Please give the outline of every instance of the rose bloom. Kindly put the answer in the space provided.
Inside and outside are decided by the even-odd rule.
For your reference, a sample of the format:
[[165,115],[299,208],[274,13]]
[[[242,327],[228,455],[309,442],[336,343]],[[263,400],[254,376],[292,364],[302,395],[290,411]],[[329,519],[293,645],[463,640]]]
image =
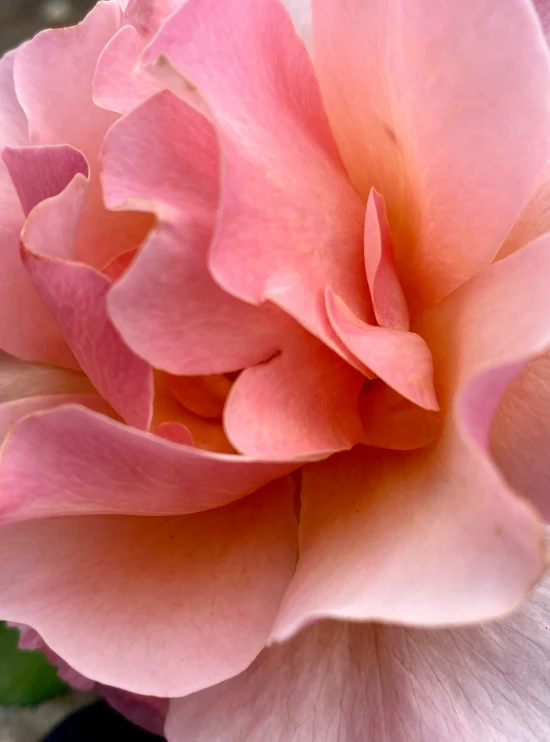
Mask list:
[[550,13],[548,0],[311,0],[186,0],[101,1],[77,27],[43,32],[0,61],[1,220],[0,365],[0,617],[22,626],[22,646],[41,646],[77,687],[97,686],[123,713],[176,742],[543,742],[550,733],[548,583],[544,525],[550,513],[550,55],[544,33]]

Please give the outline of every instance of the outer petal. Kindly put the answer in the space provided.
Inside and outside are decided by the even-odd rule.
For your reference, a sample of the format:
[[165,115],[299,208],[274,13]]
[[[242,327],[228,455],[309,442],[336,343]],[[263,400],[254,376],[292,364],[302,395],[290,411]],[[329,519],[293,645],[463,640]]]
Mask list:
[[9,52],[0,59],[0,146],[22,146],[28,142],[28,126],[26,117],[17,97],[14,82],[14,64],[16,52]]
[[512,383],[501,400],[491,428],[491,447],[497,463],[510,483],[520,492],[532,500],[544,517],[545,522],[550,522],[550,463],[548,453],[550,449],[550,354],[546,354],[529,364]]
[[548,50],[533,8],[523,0],[505,0],[496,4],[490,0],[424,0],[412,3],[407,1],[313,0],[314,60],[329,118],[344,161],[355,185],[366,198],[372,185],[384,195],[396,242],[399,275],[408,296],[418,303],[435,303],[491,262],[525,204],[548,157],[550,142],[550,67]]
[[386,742],[510,742],[539,742],[547,737],[549,712],[547,669],[550,658],[550,639],[547,624],[550,596],[547,580],[517,614],[504,621],[470,629],[452,630],[408,630],[384,626],[331,623],[317,624],[284,645],[267,649],[242,675],[192,696],[172,701],[166,728],[168,742],[227,742],[279,740],[291,742],[368,742],[382,739]]
[[73,262],[78,224],[87,192],[87,180],[81,172],[87,173],[87,165],[82,155],[71,147],[62,146],[5,150],[4,157],[25,210],[33,209],[25,225],[22,237],[22,257],[38,293],[50,311],[79,364],[99,391],[128,423],[143,428],[148,428],[152,412],[153,379],[150,367],[127,348],[114,328],[106,313],[105,297],[111,282],[91,267]]
[[287,637],[305,623],[318,616],[360,619],[372,618],[419,625],[462,623],[493,617],[513,608],[537,579],[546,563],[536,513],[507,486],[488,455],[489,426],[500,396],[515,373],[550,344],[550,295],[546,287],[550,264],[550,241],[547,237],[474,277],[424,319],[424,333],[436,355],[437,389],[446,416],[442,437],[436,445],[410,453],[358,449],[304,469],[300,534],[300,562],[274,631],[277,638]]
[[50,412],[29,417],[18,426],[4,444],[0,469],[0,489],[2,493],[2,520],[7,521],[62,515],[113,514],[157,515],[185,514],[222,506],[254,491],[271,480],[290,472],[297,465],[270,463],[233,455],[211,453],[136,430],[103,416],[77,406],[68,405]]
[[[214,374],[246,369],[236,384],[224,420],[233,445],[247,454],[271,458],[313,457],[351,446],[359,439],[361,426],[356,406],[363,377],[270,301],[257,308],[226,293],[213,279],[207,267],[207,253],[214,230],[218,193],[218,152],[213,128],[205,118],[170,93],[164,91],[115,125],[106,140],[104,181],[108,205],[155,209],[161,222],[130,267],[109,293],[109,309],[115,325],[131,348],[154,366],[178,374]],[[339,415],[332,414],[339,405]]]
[[220,285],[235,296],[255,304],[270,298],[331,347],[345,353],[329,325],[321,298],[326,284],[330,282],[362,319],[372,315],[363,268],[362,241],[364,206],[351,187],[342,168],[323,109],[310,59],[278,0],[230,0],[221,5],[215,0],[190,0],[168,19],[144,56],[144,64],[168,60],[202,96],[218,129],[223,163],[221,206],[215,241],[211,248],[210,267]]
[[117,3],[100,1],[81,24],[73,27],[44,31],[18,51],[15,66],[15,79],[18,96],[29,122],[31,143],[39,145],[68,144],[83,152],[90,164],[91,174],[90,189],[79,229],[77,258],[100,268],[118,253],[138,246],[151,224],[151,217],[134,214],[110,213],[104,208],[99,177],[98,158],[104,134],[116,119],[115,115],[100,108],[93,103],[92,83],[99,55],[106,44],[119,28],[121,16]]
[[99,682],[141,694],[167,696],[186,694],[220,681],[243,670],[261,650],[295,562],[295,520],[292,504],[293,485],[281,479],[253,496],[224,508],[191,516],[162,518],[112,517],[55,518],[5,526],[0,529],[0,613],[9,620],[29,624],[40,633],[47,645],[80,673]]

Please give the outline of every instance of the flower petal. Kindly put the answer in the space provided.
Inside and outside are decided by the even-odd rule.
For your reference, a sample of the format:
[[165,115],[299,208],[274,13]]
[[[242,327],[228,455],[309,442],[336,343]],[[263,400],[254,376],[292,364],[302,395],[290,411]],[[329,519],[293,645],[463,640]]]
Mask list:
[[326,294],[326,301],[328,316],[337,335],[351,352],[369,369],[399,393],[420,407],[430,410],[439,409],[433,386],[433,366],[430,350],[421,336],[415,333],[367,324],[358,319],[331,287],[327,285]]
[[425,317],[422,330],[435,355],[436,387],[444,415],[442,436],[436,445],[408,453],[359,448],[305,468],[303,477],[299,564],[274,630],[275,637],[282,638],[319,616],[360,619],[378,619],[417,625],[460,624],[494,617],[514,608],[543,571],[546,561],[536,512],[507,485],[488,453],[489,427],[501,394],[520,368],[550,345],[550,296],[546,282],[550,269],[550,238],[544,238],[477,275]]
[[152,412],[153,381],[150,366],[126,347],[106,314],[105,296],[112,282],[92,268],[74,262],[76,236],[88,185],[81,172],[86,163],[81,154],[69,147],[60,146],[6,150],[4,154],[24,206],[31,209],[40,198],[48,198],[35,207],[26,222],[22,237],[22,254],[25,265],[38,293],[50,311],[79,364],[96,388],[128,423],[143,428],[148,428]]
[[547,579],[518,613],[503,621],[461,630],[425,630],[361,624],[325,623],[314,625],[287,643],[264,651],[244,673],[219,685],[171,702],[165,733],[169,742],[222,742],[280,740],[287,742],[351,742],[384,739],[388,742],[464,742],[517,740],[523,742],[539,742],[546,738],[550,708],[547,691],[547,670],[550,657],[550,636],[547,629],[550,595]]
[[548,455],[550,448],[550,354],[546,354],[527,365],[506,391],[500,403],[491,427],[491,449],[498,465],[512,486],[533,502],[542,514],[545,522],[550,522],[550,463]]
[[144,56],[144,64],[169,62],[203,99],[217,127],[222,155],[222,194],[216,236],[210,252],[210,268],[221,287],[243,300],[258,304],[267,298],[280,306],[329,346],[346,356],[327,319],[322,300],[325,285],[330,282],[362,319],[372,315],[363,267],[362,240],[365,208],[349,183],[337,153],[324,111],[310,60],[285,11],[277,0],[228,0],[221,5],[215,0],[190,0],[165,22]]
[[1,516],[5,521],[64,515],[119,514],[152,515],[179,515],[219,507],[251,493],[271,480],[296,468],[296,464],[268,462],[227,454],[217,454],[170,442],[160,437],[134,429],[116,421],[77,406],[69,405],[49,412],[31,416],[16,427],[3,447],[0,469],[0,487],[2,491]]
[[11,357],[4,353],[0,352],[0,403],[14,401],[28,397],[69,393],[94,393],[94,389],[88,379],[81,373],[44,364],[30,363]]
[[28,143],[28,125],[26,117],[17,97],[14,81],[14,65],[16,52],[9,52],[0,59],[0,147],[9,146],[23,146]]
[[53,518],[5,526],[0,529],[0,613],[7,619],[34,627],[53,651],[85,677],[140,694],[164,696],[185,695],[241,672],[262,649],[282,595],[291,576],[296,556],[296,524],[293,508],[293,483],[287,479],[275,481],[253,496],[206,513],[169,518],[111,517],[106,516]]
[[382,0],[313,0],[314,61],[330,121],[342,156],[354,184],[366,199],[372,186],[384,195],[395,242],[398,273],[408,298],[418,305],[434,304],[491,262],[524,206],[550,153],[550,55],[533,8],[524,0],[478,1],[432,0],[386,2]]

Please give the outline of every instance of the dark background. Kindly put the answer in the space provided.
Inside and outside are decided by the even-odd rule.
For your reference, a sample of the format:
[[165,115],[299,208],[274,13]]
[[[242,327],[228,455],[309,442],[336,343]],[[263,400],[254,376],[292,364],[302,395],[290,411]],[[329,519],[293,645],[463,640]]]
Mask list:
[[0,0],[0,55],[36,34],[41,28],[71,25],[79,21],[94,4],[96,0]]

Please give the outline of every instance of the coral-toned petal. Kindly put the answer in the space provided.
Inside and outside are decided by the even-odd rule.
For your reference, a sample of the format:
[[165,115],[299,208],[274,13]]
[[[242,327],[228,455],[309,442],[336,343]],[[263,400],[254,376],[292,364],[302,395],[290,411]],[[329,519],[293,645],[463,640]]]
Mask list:
[[300,561],[274,633],[284,638],[315,617],[370,618],[426,625],[461,623],[493,617],[513,608],[538,578],[546,563],[537,513],[508,486],[488,454],[489,426],[501,394],[520,368],[550,345],[550,295],[546,286],[550,265],[550,238],[544,238],[474,277],[424,318],[424,332],[435,354],[437,390],[446,416],[442,435],[437,444],[414,452],[384,452],[360,447],[304,469],[302,492]]
[[395,271],[394,250],[383,199],[376,190],[372,189],[368,200],[366,213],[364,241],[366,271],[375,317],[380,326],[398,330],[409,330],[410,322],[406,299]]
[[[22,237],[24,262],[37,291],[52,315],[80,365],[100,393],[128,423],[146,429],[150,421],[153,389],[152,372],[147,363],[135,355],[123,342],[107,316],[105,298],[111,282],[92,268],[73,262],[77,229],[87,189],[86,179],[80,174],[73,176],[77,166],[86,164],[77,151],[64,147],[45,147],[5,152],[19,192],[23,194],[23,201],[32,207],[37,197],[52,195],[52,189],[67,186],[60,194],[40,203],[29,216]],[[35,182],[45,183],[38,189],[32,187]]]
[[535,504],[542,514],[546,523],[550,522],[550,462],[548,453],[550,449],[550,353],[545,355],[529,364],[512,383],[505,393],[498,407],[491,429],[491,449],[498,465],[512,486]]
[[296,465],[262,461],[228,454],[216,454],[170,442],[158,436],[133,429],[116,421],[77,406],[67,406],[30,417],[17,426],[3,448],[0,475],[3,519],[18,520],[55,515],[118,514],[155,515],[185,514],[222,506],[252,492],[271,480],[290,472]]
[[4,353],[0,352],[0,402],[9,402],[24,398],[49,394],[76,393],[93,393],[94,389],[88,379],[81,373],[44,364],[30,363],[11,357]]
[[160,90],[159,82],[145,71],[141,69],[138,64],[144,48],[144,42],[135,28],[131,25],[124,25],[115,35],[105,47],[99,59],[94,79],[94,99],[97,105],[108,110],[120,113],[126,113],[132,110]]
[[222,742],[278,740],[289,742],[360,742],[383,739],[389,742],[502,742],[510,740],[539,742],[547,737],[549,712],[547,670],[550,659],[550,634],[547,629],[550,596],[547,578],[518,613],[503,621],[461,630],[424,630],[361,624],[327,623],[315,625],[285,644],[265,650],[244,674],[189,697],[172,700],[165,731],[169,742]]
[[406,1],[313,0],[314,60],[329,118],[345,164],[355,185],[365,198],[374,186],[385,198],[396,247],[398,272],[408,298],[419,304],[433,304],[491,262],[526,203],[550,152],[550,55],[532,6],[521,0],[505,0],[497,4],[443,0]]
[[73,27],[44,31],[18,50],[15,65],[15,79],[17,94],[29,121],[31,143],[36,145],[69,144],[82,152],[90,163],[91,175],[90,188],[83,213],[77,239],[77,258],[100,269],[117,254],[138,246],[152,224],[150,216],[109,212],[104,208],[99,175],[98,158],[105,133],[118,117],[111,112],[104,110],[93,103],[93,79],[99,55],[120,26],[122,16],[116,2],[99,2],[81,23]]
[[189,429],[185,426],[179,423],[170,423],[166,422],[159,425],[154,432],[158,435],[170,441],[185,445],[194,446],[194,439]]
[[[154,366],[176,374],[205,375],[246,369],[234,388],[225,421],[232,442],[239,450],[269,458],[317,455],[351,446],[361,434],[357,405],[361,376],[270,301],[257,308],[228,294],[213,280],[207,265],[207,253],[214,230],[218,193],[218,154],[214,131],[209,121],[167,91],[156,96],[115,125],[107,138],[104,159],[104,179],[107,202],[112,207],[154,208],[161,222],[122,278],[112,288],[107,302],[114,324],[130,347]],[[268,364],[264,364],[280,352],[280,357]],[[331,414],[339,404],[340,415]]]
[[441,425],[437,414],[414,404],[380,381],[373,381],[360,398],[359,407],[363,425],[362,443],[366,445],[397,450],[413,450],[436,442],[441,432]]
[[365,377],[306,331],[291,336],[291,344],[285,346],[283,352],[267,362],[243,371],[232,387],[224,412],[224,423],[228,436],[237,449],[249,455],[280,459],[287,459],[296,456],[315,458],[353,446],[361,438],[362,426],[358,411],[358,399]]
[[229,378],[221,373],[217,375],[197,376],[166,376],[166,382],[168,387],[177,400],[185,407],[196,414],[206,418],[221,418],[226,399],[231,387],[231,382]]
[[277,0],[229,0],[221,5],[215,0],[194,0],[183,5],[165,23],[144,56],[144,64],[168,60],[203,98],[218,130],[223,162],[221,205],[215,241],[211,248],[210,267],[220,285],[235,296],[257,304],[268,298],[291,314],[307,329],[339,352],[345,353],[328,323],[321,296],[328,282],[364,320],[372,314],[363,267],[362,242],[364,207],[349,183],[341,165],[328,125],[310,60],[285,11]]
[[0,147],[11,146],[22,146],[28,143],[28,125],[26,117],[17,97],[14,82],[14,64],[16,52],[9,52],[0,59]]
[[433,365],[430,350],[425,342],[418,334],[367,324],[358,319],[340,297],[334,293],[331,287],[327,285],[326,296],[327,313],[337,335],[358,360],[400,394],[421,407],[430,410],[439,409],[433,386]]
[[115,517],[106,516],[55,518],[5,526],[0,529],[0,613],[5,619],[28,624],[37,630],[49,647],[80,673],[99,682],[141,694],[162,696],[185,695],[223,680],[243,670],[262,649],[281,598],[291,576],[296,558],[296,524],[293,508],[293,483],[286,479],[271,483],[259,492],[227,507],[189,516],[161,518]]

